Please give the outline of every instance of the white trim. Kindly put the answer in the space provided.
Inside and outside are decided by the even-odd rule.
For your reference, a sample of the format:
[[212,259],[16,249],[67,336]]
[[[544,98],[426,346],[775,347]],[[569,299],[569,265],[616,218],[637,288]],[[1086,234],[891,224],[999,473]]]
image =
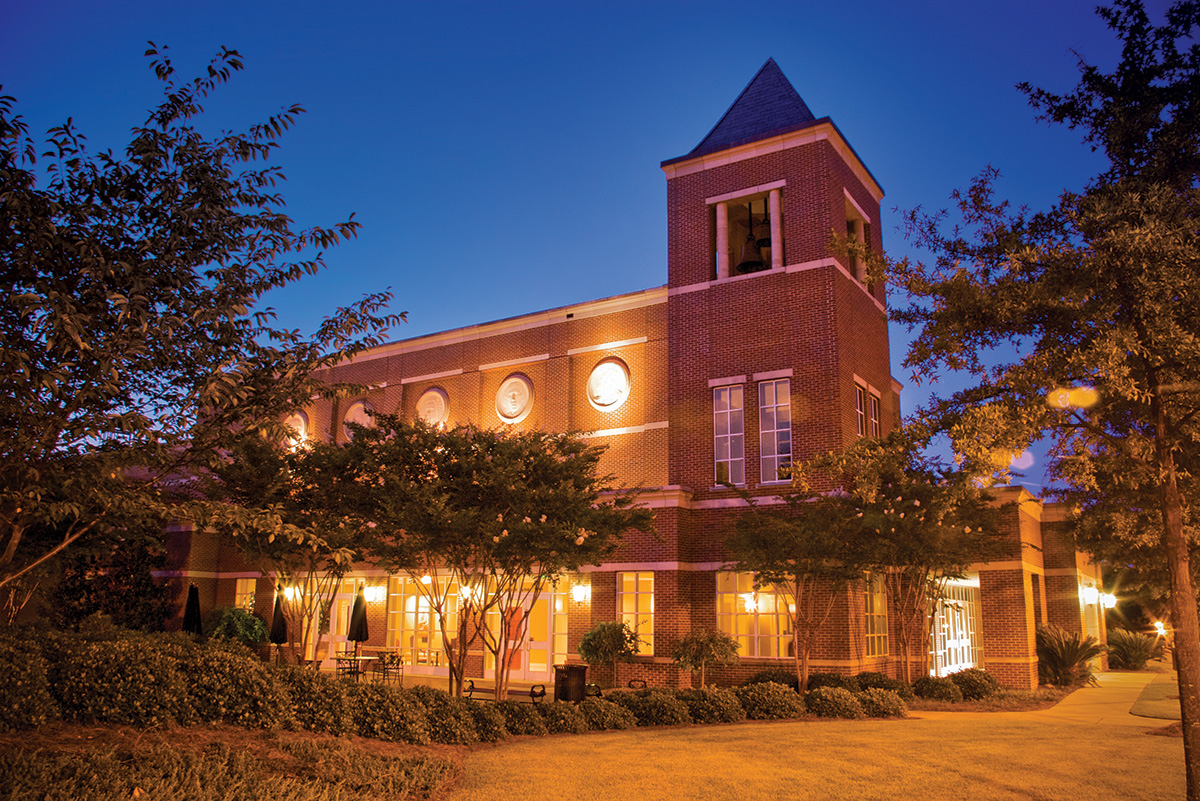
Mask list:
[[671,288],[667,292],[668,296],[674,296],[707,290],[715,286],[737,281],[754,279],[769,275],[799,272],[827,267],[835,268],[848,278],[860,292],[866,295],[879,310],[886,315],[886,307],[859,282],[839,261],[833,257],[743,274]]
[[828,141],[877,203],[883,199],[884,192],[830,121],[826,121],[805,128],[692,159],[661,166],[668,179],[684,176],[767,154],[824,141]]
[[752,374],[752,380],[756,382],[784,378],[789,378],[793,377],[793,368],[787,368],[779,370],[756,373]]
[[402,378],[400,382],[402,386],[405,385],[424,381],[433,380],[460,375],[464,372],[460,367],[456,369],[417,376]]
[[705,205],[713,205],[717,203],[738,199],[747,196],[766,193],[773,189],[779,189],[786,186],[785,179],[776,181],[726,193],[717,196],[706,198]]
[[728,562],[702,562],[696,563],[672,561],[660,562],[636,562],[620,563],[612,562],[601,565],[583,565],[575,572],[586,573],[630,572],[639,571],[665,571],[698,572],[718,571],[728,569]]
[[[719,509],[747,507],[751,504],[739,497],[726,498],[695,501],[687,508],[691,509]],[[764,496],[753,498],[754,505],[778,505],[785,502],[780,496]],[[711,487],[709,491],[718,491],[729,490],[731,487],[722,486]],[[731,485],[735,487],[746,487],[750,485]]]
[[709,379],[708,384],[708,388],[715,388],[724,386],[743,385],[746,383],[746,375],[733,376],[721,378]]
[[550,356],[548,353],[530,357],[526,357],[510,360],[479,365],[478,370],[481,372],[494,369],[498,369],[535,363],[548,360]]
[[661,429],[667,428],[670,424],[666,421],[643,424],[642,425],[608,429],[599,430],[583,433],[579,435],[582,438],[590,438],[612,436],[634,433],[642,433],[648,430]]
[[569,356],[585,353],[624,347],[632,345],[643,344],[648,342],[648,337],[642,336],[634,338],[578,348],[568,349],[567,354]]
[[864,222],[866,224],[871,224],[872,222],[870,217],[861,207],[844,186],[843,188],[845,199],[852,205]]

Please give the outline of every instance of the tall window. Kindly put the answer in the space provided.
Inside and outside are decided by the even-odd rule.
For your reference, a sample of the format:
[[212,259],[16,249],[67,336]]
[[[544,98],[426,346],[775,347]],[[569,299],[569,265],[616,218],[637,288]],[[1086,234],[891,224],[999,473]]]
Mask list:
[[236,580],[234,606],[247,612],[253,612],[255,607],[257,578],[240,578]]
[[638,655],[653,655],[654,629],[654,574],[650,571],[642,572],[618,572],[618,588],[617,603],[621,621],[637,632],[640,642],[638,648]]
[[754,574],[747,572],[723,572],[717,572],[717,618],[719,630],[735,638],[739,645],[739,656],[746,657],[786,658],[791,655],[792,640],[791,609],[786,595],[767,585],[756,592],[753,585]]
[[876,438],[880,436],[880,398],[872,393],[868,398],[868,431],[870,436]]
[[865,582],[865,655],[869,657],[888,656],[888,633],[887,600],[881,575],[868,573]]
[[867,392],[865,387],[855,384],[856,426],[856,432],[857,436],[862,437],[867,435]]
[[788,379],[759,382],[760,480],[764,482],[782,481],[790,479],[791,450],[790,429],[790,383]]
[[727,483],[737,485],[744,484],[744,445],[743,390],[741,386],[714,387],[714,455],[715,481],[718,485]]

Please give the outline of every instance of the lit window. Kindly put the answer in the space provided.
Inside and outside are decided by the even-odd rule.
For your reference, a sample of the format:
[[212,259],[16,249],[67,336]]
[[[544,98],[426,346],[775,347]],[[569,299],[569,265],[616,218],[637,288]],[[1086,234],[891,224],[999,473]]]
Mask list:
[[888,631],[887,602],[882,577],[877,574],[868,574],[865,581],[865,594],[864,598],[865,608],[864,618],[865,628],[865,655],[869,657],[888,656]]
[[728,484],[739,485],[744,484],[744,445],[743,390],[742,386],[728,386],[714,388],[714,450],[715,480],[718,485]]
[[769,585],[754,591],[754,574],[749,572],[717,572],[717,621],[719,630],[735,638],[739,645],[739,657],[786,658],[791,656],[793,643],[792,628],[792,610],[788,595]]
[[790,384],[788,379],[759,382],[759,409],[761,482],[785,481],[790,479],[791,451]]
[[880,436],[880,400],[878,396],[871,394],[868,399],[868,408],[869,412],[868,421],[868,427],[869,435],[876,438]]
[[857,436],[862,437],[867,435],[867,393],[865,388],[855,384],[855,396],[856,432]]
[[618,583],[617,604],[620,620],[636,632],[639,638],[638,655],[653,656],[654,628],[654,572],[618,572]]
[[236,580],[234,606],[247,612],[253,612],[255,607],[257,578],[241,578]]

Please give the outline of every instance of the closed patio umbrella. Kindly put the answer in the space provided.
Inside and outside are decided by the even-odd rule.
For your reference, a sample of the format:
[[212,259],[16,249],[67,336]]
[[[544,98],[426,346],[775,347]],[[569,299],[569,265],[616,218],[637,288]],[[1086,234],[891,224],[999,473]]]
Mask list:
[[182,627],[183,631],[199,636],[203,635],[198,590],[195,584],[190,584],[187,596]]
[[355,643],[355,655],[358,656],[361,643],[369,639],[368,627],[366,613],[366,603],[363,590],[361,585],[355,597],[347,635],[347,639]]
[[271,626],[269,634],[269,641],[277,646],[277,660],[278,660],[282,644],[286,643],[288,639],[287,625],[282,608],[282,592],[277,593],[275,601]]

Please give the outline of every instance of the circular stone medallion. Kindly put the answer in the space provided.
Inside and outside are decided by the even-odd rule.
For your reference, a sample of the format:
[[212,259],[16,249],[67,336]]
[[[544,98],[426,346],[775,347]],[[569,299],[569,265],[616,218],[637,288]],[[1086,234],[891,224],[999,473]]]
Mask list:
[[497,393],[495,406],[498,416],[506,423],[515,424],[524,419],[530,413],[533,403],[533,387],[528,378],[519,374],[514,374],[507,377],[502,383]]
[[432,388],[425,391],[417,401],[416,410],[418,418],[429,425],[436,426],[444,424],[448,416],[448,394],[439,388]]
[[629,396],[630,382],[628,369],[622,361],[616,358],[603,360],[594,367],[587,382],[587,394],[589,402],[599,410],[608,412],[619,408]]

